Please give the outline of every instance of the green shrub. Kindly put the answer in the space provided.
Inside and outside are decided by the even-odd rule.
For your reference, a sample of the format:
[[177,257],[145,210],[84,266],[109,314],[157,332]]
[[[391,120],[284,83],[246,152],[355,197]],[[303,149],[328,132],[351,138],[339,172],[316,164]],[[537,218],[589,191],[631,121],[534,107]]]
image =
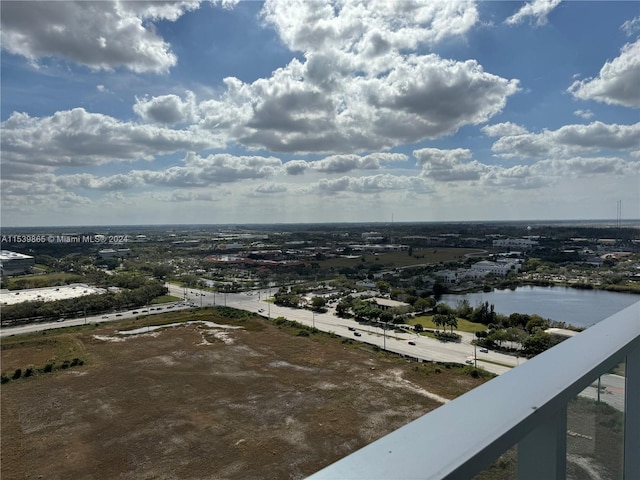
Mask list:
[[33,375],[33,368],[29,367],[28,369],[27,367],[24,373],[24,378],[29,377]]
[[3,384],[7,383],[11,380],[10,379],[7,375],[3,373],[3,374],[0,375],[0,383]]
[[308,331],[306,330],[300,330],[297,334],[297,336],[304,337],[308,337],[310,335]]
[[22,375],[22,371],[19,367],[18,369],[16,369],[12,377],[14,380],[20,378]]
[[49,373],[53,371],[53,363],[47,363],[44,367],[43,372],[45,373]]

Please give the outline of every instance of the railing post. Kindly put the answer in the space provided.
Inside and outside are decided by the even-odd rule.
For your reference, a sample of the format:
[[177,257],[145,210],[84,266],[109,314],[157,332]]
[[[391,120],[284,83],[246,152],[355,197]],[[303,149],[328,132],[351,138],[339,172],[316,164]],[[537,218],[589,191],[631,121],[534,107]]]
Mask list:
[[566,476],[567,412],[567,406],[565,403],[557,413],[539,425],[518,443],[518,480],[564,480]]
[[640,368],[640,345],[638,345],[626,356],[625,379],[625,403],[624,452],[624,479],[628,480],[640,478]]

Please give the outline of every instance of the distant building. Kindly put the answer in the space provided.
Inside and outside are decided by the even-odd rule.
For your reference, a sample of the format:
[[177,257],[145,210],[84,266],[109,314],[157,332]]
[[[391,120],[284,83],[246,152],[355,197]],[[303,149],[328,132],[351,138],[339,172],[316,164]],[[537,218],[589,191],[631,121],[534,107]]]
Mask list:
[[32,269],[35,264],[35,259],[31,256],[6,250],[0,250],[0,270],[2,275],[13,275],[28,272]]
[[492,240],[493,247],[504,248],[509,248],[528,249],[532,248],[537,245],[538,245],[538,241],[522,238],[511,238],[507,239],[502,239]]
[[393,300],[384,298],[375,297],[371,299],[371,302],[375,304],[379,309],[384,310],[388,310],[392,308],[397,308],[410,307],[410,304],[403,302]]
[[513,271],[519,271],[520,265],[514,262],[502,263],[493,262],[485,260],[472,265],[471,270],[477,272],[481,272],[487,274],[492,274],[497,275],[504,276]]
[[102,258],[116,258],[128,257],[131,253],[130,249],[126,248],[120,249],[105,249],[99,250],[98,255]]

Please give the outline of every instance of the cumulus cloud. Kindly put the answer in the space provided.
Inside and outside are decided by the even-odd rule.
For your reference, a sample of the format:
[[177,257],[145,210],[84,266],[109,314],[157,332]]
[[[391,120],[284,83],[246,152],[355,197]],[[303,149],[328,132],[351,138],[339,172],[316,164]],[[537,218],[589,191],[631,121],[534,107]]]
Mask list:
[[434,138],[454,133],[461,126],[485,122],[504,108],[507,98],[518,91],[518,82],[487,73],[475,60],[461,62],[415,53],[419,48],[453,36],[464,35],[477,21],[478,16],[474,2],[343,2],[269,1],[264,4],[262,13],[266,25],[273,26],[289,48],[304,53],[268,77],[247,83],[232,77],[224,79],[227,90],[218,98],[199,104],[202,120],[198,126],[204,130],[223,129],[236,141],[253,148],[265,148],[273,151],[308,153],[353,153],[388,149],[403,142]]
[[349,155],[336,155],[330,156],[318,161],[307,163],[311,168],[317,171],[325,173],[345,173],[354,170],[377,170],[385,163],[401,161],[406,161],[407,157],[403,154],[383,153],[376,153],[364,156],[361,156],[353,154]]
[[[269,79],[261,79],[250,85],[237,81],[226,83],[234,89],[226,98],[232,102],[224,110],[243,124],[233,130],[240,142],[250,146],[285,152],[335,152],[339,153],[387,149],[404,142],[413,142],[455,133],[461,126],[483,123],[503,109],[508,97],[519,91],[518,80],[508,80],[485,72],[477,62],[470,60],[463,62],[443,59],[436,55],[395,57],[394,62],[386,64],[387,70],[374,76],[358,75],[356,71],[326,92],[305,80],[308,65],[294,59],[287,67],[280,69]],[[245,105],[254,105],[249,111]]]
[[304,173],[309,167],[308,161],[300,160],[294,160],[287,162],[284,166],[287,175],[300,175]]
[[630,107],[640,107],[640,63],[640,38],[634,42],[627,44],[622,48],[619,56],[605,63],[596,78],[588,78],[584,80],[576,81],[567,90],[576,98],[584,100],[594,100],[610,104],[615,104]]
[[502,123],[489,125],[482,127],[480,130],[488,136],[493,137],[508,136],[519,135],[528,133],[526,129],[522,126],[515,124],[511,122],[506,122]]
[[316,183],[313,189],[322,194],[331,194],[343,192],[351,192],[367,194],[374,194],[385,191],[410,191],[424,193],[428,192],[432,190],[431,184],[426,179],[415,177],[396,176],[387,174],[378,174],[380,175],[357,177],[344,176],[334,179],[323,179]]
[[475,3],[467,0],[455,2],[419,2],[378,0],[366,1],[308,2],[304,0],[270,0],[265,3],[263,15],[266,22],[274,26],[283,41],[290,49],[302,52],[338,50],[369,58],[386,54],[391,50],[414,49],[420,44],[434,43],[451,36],[463,35],[478,21],[478,13]]
[[576,116],[586,119],[591,119],[594,115],[592,111],[588,109],[584,110],[580,109],[573,112]]
[[185,100],[176,95],[166,95],[149,98],[147,97],[140,99],[136,97],[136,102],[133,108],[134,112],[144,120],[149,122],[170,125],[189,123],[193,123],[197,118],[197,110],[195,94],[191,91],[187,91]]
[[50,166],[76,166],[101,164],[111,162],[131,161],[141,159],[151,160],[158,155],[169,154],[181,151],[199,150],[221,146],[221,142],[201,131],[189,130],[176,130],[153,125],[141,125],[130,122],[123,122],[107,115],[90,113],[80,107],[69,111],[58,112],[49,117],[37,118],[24,113],[15,112],[1,125],[2,129],[1,145],[3,156],[3,162]]
[[537,26],[546,25],[548,14],[560,4],[561,0],[535,0],[527,3],[523,6],[514,14],[505,20],[505,23],[512,25],[517,25],[530,16]]
[[281,170],[282,163],[279,159],[272,157],[250,156],[235,156],[228,154],[213,154],[206,157],[202,157],[190,152],[184,159],[184,166],[175,166],[162,171],[136,170],[132,171],[130,175],[141,178],[147,185],[183,187],[202,187],[214,184],[229,183],[243,180],[268,178]]
[[638,138],[640,138],[640,123],[629,125],[607,124],[600,122],[593,122],[587,125],[566,125],[556,130],[549,130],[545,129],[540,133],[532,133],[502,137],[493,144],[492,151],[505,158],[516,157],[566,157],[583,152],[593,153],[606,149],[628,151],[638,148]]
[[418,165],[422,167],[422,175],[435,181],[442,182],[469,181],[479,180],[483,172],[487,170],[486,166],[474,160],[470,162],[462,163],[472,157],[471,151],[467,149],[460,149],[444,150],[433,148],[425,148],[423,149],[415,150],[413,154],[417,161]]
[[112,70],[118,67],[123,67],[136,72],[148,72],[163,73],[176,64],[177,60],[168,43],[156,34],[151,21],[162,20],[174,21],[187,11],[198,8],[200,0],[176,2],[123,2],[119,1],[101,2],[75,1],[49,2],[3,2],[1,41],[3,49],[25,57],[34,63],[45,57],[59,57],[95,70]]
[[289,190],[288,189],[287,186],[279,183],[264,183],[257,186],[253,191],[257,194],[272,194],[283,193]]

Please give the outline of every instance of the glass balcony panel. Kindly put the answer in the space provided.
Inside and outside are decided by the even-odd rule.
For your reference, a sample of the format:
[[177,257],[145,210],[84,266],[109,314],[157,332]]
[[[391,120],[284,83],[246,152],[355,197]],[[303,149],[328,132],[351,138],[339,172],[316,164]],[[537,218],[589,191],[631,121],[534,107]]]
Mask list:
[[624,441],[624,363],[597,378],[575,398],[569,402],[567,412],[567,480],[585,480],[594,479],[601,480],[622,478]]

